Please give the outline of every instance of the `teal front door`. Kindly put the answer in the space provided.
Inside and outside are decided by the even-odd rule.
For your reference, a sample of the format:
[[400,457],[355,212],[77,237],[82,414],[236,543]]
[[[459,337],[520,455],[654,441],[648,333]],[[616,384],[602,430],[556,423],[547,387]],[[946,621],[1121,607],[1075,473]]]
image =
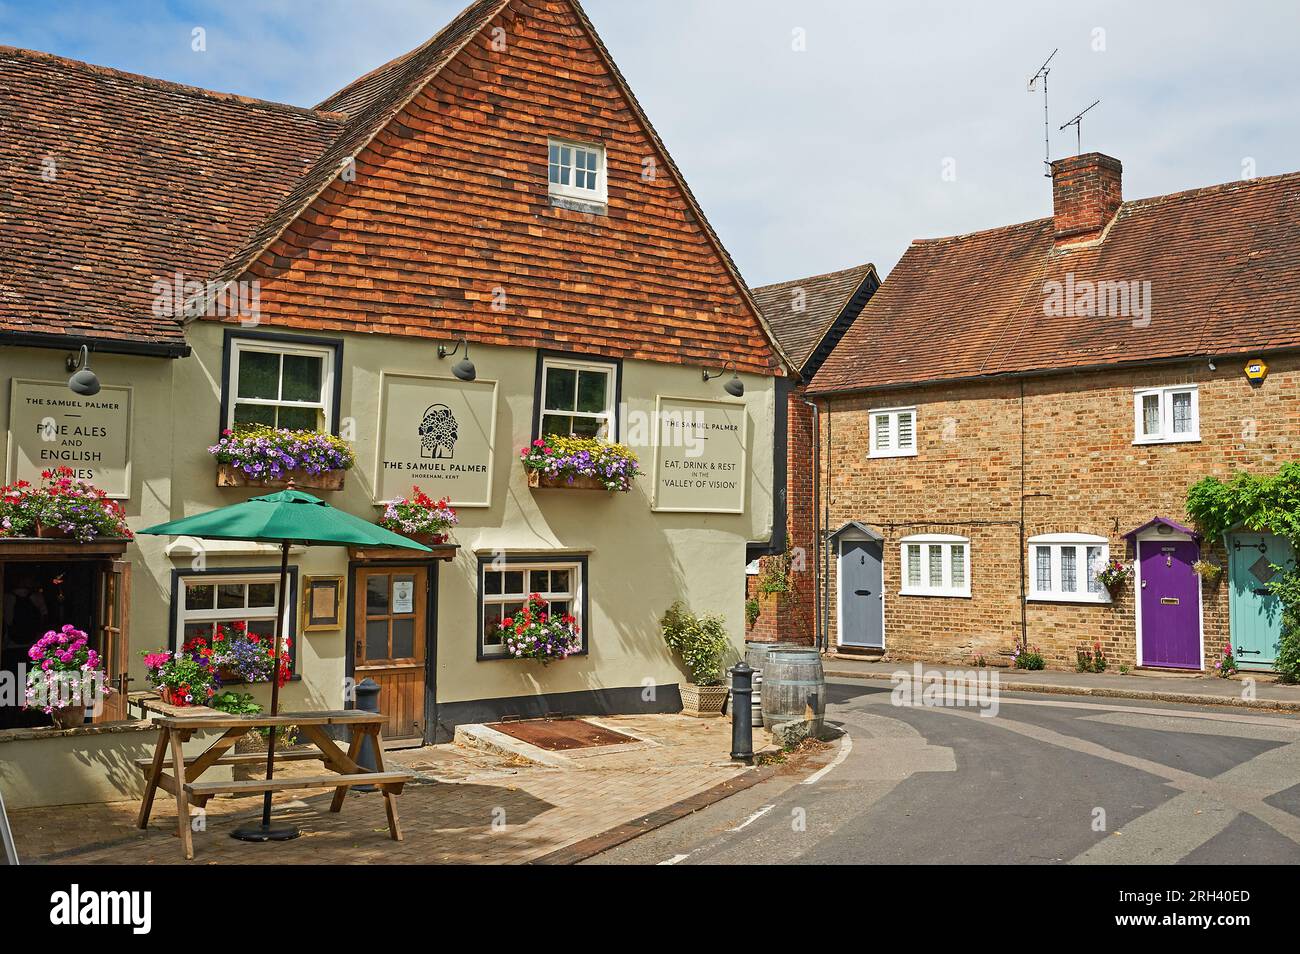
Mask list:
[[1230,567],[1229,579],[1230,621],[1232,645],[1235,659],[1242,669],[1270,669],[1276,661],[1281,631],[1282,608],[1279,599],[1270,593],[1266,584],[1276,576],[1273,565],[1288,567],[1294,563],[1294,555],[1288,541],[1273,534],[1237,532],[1229,535],[1227,543]]

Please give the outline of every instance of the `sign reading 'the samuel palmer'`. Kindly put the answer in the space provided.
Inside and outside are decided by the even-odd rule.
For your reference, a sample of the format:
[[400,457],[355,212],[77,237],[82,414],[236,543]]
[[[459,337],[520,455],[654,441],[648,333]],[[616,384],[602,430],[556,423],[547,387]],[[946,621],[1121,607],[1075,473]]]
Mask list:
[[660,396],[657,402],[657,436],[655,456],[655,490],[654,509],[658,511],[740,513],[744,511],[747,476],[747,420],[745,404],[739,403],[666,397]]
[[67,383],[14,379],[11,388],[8,461],[8,480],[39,482],[41,471],[63,466],[71,468],[77,477],[103,490],[114,499],[128,499],[130,490],[131,388],[103,386],[98,394],[89,397],[77,395],[69,390]]
[[457,379],[384,372],[381,383],[380,436],[375,484],[376,502],[409,496],[413,485],[436,499],[447,497],[454,506],[481,507],[490,506],[497,390],[496,381],[463,382]]

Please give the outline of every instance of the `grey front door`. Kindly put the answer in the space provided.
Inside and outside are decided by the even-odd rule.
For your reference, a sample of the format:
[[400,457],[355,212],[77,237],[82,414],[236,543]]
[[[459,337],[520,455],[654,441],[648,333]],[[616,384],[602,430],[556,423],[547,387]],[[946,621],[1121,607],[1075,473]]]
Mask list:
[[840,600],[840,625],[839,642],[843,645],[884,649],[882,544],[867,540],[843,540],[840,547],[839,568]]

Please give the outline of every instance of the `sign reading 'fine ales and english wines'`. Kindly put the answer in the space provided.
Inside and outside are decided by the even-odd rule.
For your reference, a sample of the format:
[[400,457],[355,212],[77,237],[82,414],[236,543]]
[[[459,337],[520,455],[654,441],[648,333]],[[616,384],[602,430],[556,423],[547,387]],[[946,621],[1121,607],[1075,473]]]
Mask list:
[[113,499],[127,499],[130,494],[131,388],[104,385],[95,396],[80,396],[69,390],[66,381],[54,382],[13,379],[11,389],[7,480],[38,482],[42,471],[62,466],[71,468],[78,479],[84,480],[103,490]]
[[747,476],[747,415],[744,403],[667,397],[660,396],[657,402],[657,435],[655,455],[655,486],[654,509],[658,511],[744,513]]
[[447,497],[453,506],[468,507],[490,506],[497,391],[496,381],[463,382],[458,379],[384,372],[381,383],[380,435],[375,483],[376,502],[409,496],[414,485],[435,499]]

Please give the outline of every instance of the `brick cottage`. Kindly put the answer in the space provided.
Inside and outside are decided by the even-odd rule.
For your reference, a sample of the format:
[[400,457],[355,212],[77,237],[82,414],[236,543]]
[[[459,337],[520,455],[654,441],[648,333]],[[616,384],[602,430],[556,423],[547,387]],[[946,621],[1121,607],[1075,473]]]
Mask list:
[[[1226,478],[1238,469],[1272,473],[1300,449],[1300,173],[1238,182],[1123,203],[1120,162],[1095,152],[1052,163],[1054,216],[973,234],[914,242],[811,381],[809,393],[820,405],[822,493],[831,557],[825,623],[840,648],[931,660],[1005,662],[1017,641],[1039,647],[1050,666],[1074,666],[1077,650],[1100,643],[1111,667],[1209,668],[1230,639],[1243,669],[1270,669],[1280,632],[1279,607],[1263,584],[1293,556],[1285,542],[1267,534],[1234,532],[1221,539],[1201,539],[1184,514],[1187,487],[1207,474]],[[1109,560],[1133,562],[1133,573],[1113,596],[1096,576]]]

